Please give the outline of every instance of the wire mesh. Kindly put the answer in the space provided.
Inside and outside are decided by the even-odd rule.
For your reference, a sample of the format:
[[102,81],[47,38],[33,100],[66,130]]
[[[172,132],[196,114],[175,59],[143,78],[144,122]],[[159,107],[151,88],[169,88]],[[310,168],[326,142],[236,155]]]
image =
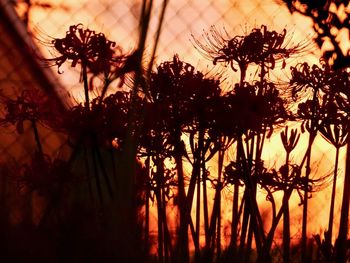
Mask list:
[[[285,28],[291,33],[291,39],[296,42],[312,38],[312,32],[311,21],[294,15],[290,15],[286,7],[272,0],[268,1],[250,0],[243,1],[235,0],[196,0],[192,1],[182,0],[170,1],[167,9],[156,59],[156,64],[169,59],[176,53],[188,62],[205,70],[210,70],[213,66],[211,61],[207,61],[194,47],[191,41],[192,36],[198,38],[213,25],[220,29],[226,30],[230,35],[241,35],[248,31],[252,28],[263,24],[279,32]],[[135,0],[126,1],[120,0],[83,0],[77,1],[55,0],[27,1],[3,0],[1,3],[15,8],[20,18],[26,22],[29,33],[27,37],[32,39],[40,49],[44,57],[52,56],[50,48],[41,44],[43,39],[48,41],[55,37],[62,37],[70,25],[81,23],[94,30],[104,32],[108,38],[115,41],[126,51],[132,51],[137,45],[137,31],[141,0]],[[29,73],[30,64],[26,63],[26,58],[21,57],[22,51],[11,42],[5,43],[7,31],[2,28],[0,19],[0,90],[14,90],[14,95],[19,94],[22,88],[31,85],[38,86],[42,85]],[[0,150],[0,155],[15,158],[20,161],[32,153],[32,144],[28,143],[32,138],[16,135],[15,128],[1,129]],[[69,100],[72,96],[79,101],[83,96],[78,72],[74,72],[70,67],[62,68],[65,74],[59,75],[56,68],[48,69],[59,86],[63,86],[61,98]],[[333,162],[332,157],[324,152],[329,152],[329,148],[323,149],[322,142],[315,151],[320,160],[318,166],[322,173],[327,173]],[[57,151],[62,145],[60,136],[43,128],[45,146],[52,151]],[[328,212],[323,206],[323,202],[316,201],[313,205],[318,208],[311,211],[310,218],[320,218]],[[160,12],[160,1],[155,1],[155,5],[149,38],[154,37],[157,18]],[[304,57],[293,58],[289,63],[294,64],[301,61],[317,61],[318,53],[314,50],[315,54]],[[267,153],[272,163],[277,153]],[[318,231],[321,224],[314,224],[313,230]],[[295,217],[294,221],[298,224],[300,217]],[[328,200],[329,193],[324,197]],[[323,196],[323,192],[316,194]],[[146,52],[151,48],[147,46]]]

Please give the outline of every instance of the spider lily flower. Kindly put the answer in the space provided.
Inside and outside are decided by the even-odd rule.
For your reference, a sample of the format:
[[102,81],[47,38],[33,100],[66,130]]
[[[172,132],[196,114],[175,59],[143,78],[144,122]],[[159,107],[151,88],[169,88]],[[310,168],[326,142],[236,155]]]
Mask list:
[[333,124],[329,123],[322,123],[319,128],[319,130],[323,138],[334,146],[334,147],[339,148],[345,145],[348,143],[349,131],[349,120],[345,119],[346,118],[341,118],[338,122]]
[[304,188],[306,184],[310,192],[315,191],[315,188],[319,187],[326,178],[321,178],[316,180],[314,179],[307,179],[300,174],[300,166],[293,164],[283,165],[277,170],[273,169],[269,169],[263,168],[262,173],[257,176],[257,181],[261,187],[269,192],[273,193],[279,191],[287,190],[290,189],[297,190],[299,194],[300,198],[302,198],[300,191]]
[[303,91],[305,92],[309,88],[315,91],[318,91],[324,89],[331,83],[333,74],[330,69],[330,68],[327,64],[323,63],[321,67],[315,64],[311,66],[307,62],[299,64],[298,63],[295,67],[291,67],[291,75],[290,84],[292,88],[292,96],[295,100],[297,98],[299,93]]
[[144,114],[142,119],[142,123],[143,131],[139,136],[140,146],[141,147],[140,152],[141,156],[151,156],[155,155],[161,158],[166,158],[170,156],[174,149],[170,138],[171,138],[169,124],[167,121],[169,117],[168,114],[168,105],[165,103],[159,103],[156,102],[152,103],[145,103],[143,106],[143,110]]
[[348,70],[333,70],[328,64],[321,60],[321,65],[315,65],[310,66],[307,62],[299,64],[298,63],[295,67],[291,67],[291,75],[290,84],[292,88],[292,96],[295,100],[301,92],[305,92],[309,88],[316,91],[320,90],[325,93],[332,94],[338,93],[342,93],[347,96],[349,95],[348,88],[350,84],[350,79]]
[[22,91],[21,95],[14,99],[6,98],[2,98],[6,113],[4,118],[1,121],[1,123],[6,124],[12,124],[16,126],[17,132],[21,134],[24,130],[23,123],[25,121],[38,122],[49,124],[55,119],[58,114],[55,114],[56,111],[53,103],[44,93],[37,89],[32,88]]
[[244,184],[244,179],[242,175],[245,173],[245,168],[243,163],[241,162],[234,162],[232,161],[225,167],[223,175],[223,182],[224,180],[225,184],[232,185],[238,184],[239,186],[243,186]]
[[270,68],[273,69],[278,61],[283,60],[289,57],[293,54],[298,53],[302,50],[302,45],[296,45],[288,48],[289,43],[286,39],[287,32],[285,29],[280,33],[268,30],[266,26],[263,25],[259,28],[255,28],[248,34],[244,36],[236,36],[231,38],[226,31],[223,33],[219,32],[213,25],[208,32],[206,32],[204,36],[205,40],[202,42],[193,37],[195,46],[204,56],[213,61],[214,65],[219,62],[230,65],[233,70],[237,71],[233,63],[237,63],[241,71],[245,71],[250,63],[258,64],[263,63]]
[[177,185],[176,176],[174,169],[164,168],[164,170],[162,174],[157,173],[156,169],[152,169],[150,174],[150,178],[145,182],[146,186],[151,192],[150,198],[154,203],[155,199],[155,193],[158,191],[162,190],[164,193],[165,200],[167,203],[170,199],[174,198],[174,189]]
[[288,126],[286,126],[284,132],[283,130],[280,134],[281,140],[285,149],[287,153],[290,153],[296,146],[299,140],[300,136],[300,135],[297,131],[297,129],[292,129],[290,133],[290,135],[288,135]]
[[304,102],[298,104],[297,117],[301,119],[302,120],[301,129],[302,133],[304,133],[305,129],[309,132],[316,132],[318,128],[318,125],[323,118],[322,112],[319,100],[317,97],[315,100],[307,100]]
[[40,195],[45,196],[52,196],[56,195],[56,199],[59,194],[62,194],[62,190],[67,191],[70,185],[75,181],[82,180],[81,178],[73,177],[69,170],[69,167],[67,162],[57,159],[52,160],[49,156],[36,153],[28,164],[23,165],[17,179],[20,187],[28,187],[32,191],[37,191]]
[[219,78],[209,77],[198,71],[191,65],[181,60],[176,54],[172,60],[164,62],[158,66],[156,71],[151,72],[148,88],[151,100],[143,105],[143,112],[142,121],[143,131],[140,135],[140,141],[142,150],[142,154],[162,156],[164,158],[171,156],[175,150],[175,145],[184,149],[183,147],[178,145],[179,135],[186,129],[192,134],[198,131],[199,127],[203,130],[212,129],[213,119],[213,111],[217,105],[215,104],[221,93]]
[[[346,105],[348,91],[347,91],[350,80],[348,72],[341,70],[334,71],[325,62],[321,66],[315,65],[310,66],[306,63],[303,63],[291,68],[292,76],[290,83],[292,87],[292,95],[295,100],[301,92],[308,92],[307,89],[312,89],[313,97],[312,99],[308,99],[298,105],[297,117],[298,115],[303,121],[302,129],[305,123],[308,130],[311,128],[311,121],[314,121],[314,126],[320,126],[321,123],[338,123],[341,116],[347,114]],[[313,129],[317,129],[320,127],[313,127]]]
[[203,73],[196,71],[193,66],[185,62],[181,61],[177,55],[175,55],[172,61],[168,61],[161,64],[157,69],[157,71],[151,74],[149,88],[152,102],[158,105],[162,104],[164,112],[167,116],[167,127],[172,127],[173,125],[181,123],[182,127],[183,127],[193,122],[193,120],[198,121],[199,118],[208,124],[210,121],[203,116],[201,117],[198,115],[205,109],[204,105],[208,104],[211,99],[220,95],[221,91],[219,84],[221,83],[218,79],[206,77]]
[[255,179],[262,189],[266,190],[268,194],[266,200],[274,202],[273,196],[271,194],[279,191],[292,190],[296,190],[299,196],[301,203],[306,196],[302,191],[306,187],[308,188],[308,192],[307,198],[311,198],[312,194],[313,193],[324,187],[326,183],[329,179],[329,174],[315,179],[308,178],[304,176],[301,176],[301,167],[292,163],[287,165],[282,165],[278,170],[274,169],[269,169],[263,168],[261,173],[257,175]]
[[66,33],[66,37],[52,40],[53,47],[58,54],[57,58],[45,59],[50,62],[54,62],[54,64],[58,66],[58,71],[60,74],[60,66],[67,61],[71,62],[71,66],[75,68],[77,64],[83,64],[91,72],[95,74],[109,72],[113,61],[120,61],[121,56],[115,56],[115,50],[120,48],[116,46],[116,43],[107,39],[103,33],[97,33],[94,31],[89,29],[85,29],[81,23],[76,25],[72,25]]
[[127,116],[130,105],[130,92],[123,92],[119,91],[103,99],[101,104],[99,96],[91,101],[91,110],[87,113],[82,104],[78,104],[67,111],[64,117],[60,126],[62,131],[66,132],[71,140],[75,141],[81,138],[89,141],[97,137],[97,140],[103,144],[111,144],[114,139],[118,139],[119,143],[123,140],[127,124],[128,116]]
[[273,133],[273,126],[284,122],[288,118],[289,114],[285,108],[284,102],[275,86],[270,83],[264,83],[264,90],[261,94],[261,84],[257,82],[253,84],[244,83],[243,86],[236,84],[233,92],[225,95],[227,107],[226,111],[231,113],[232,126],[235,130],[237,135],[245,134],[249,131],[256,132],[265,126],[269,130],[268,137]]
[[320,123],[318,128],[323,138],[334,146],[334,147],[339,148],[343,146],[348,142],[349,128],[349,119],[347,114],[343,112],[341,108],[337,104],[336,99],[332,96],[324,95],[323,103],[321,107],[323,117]]

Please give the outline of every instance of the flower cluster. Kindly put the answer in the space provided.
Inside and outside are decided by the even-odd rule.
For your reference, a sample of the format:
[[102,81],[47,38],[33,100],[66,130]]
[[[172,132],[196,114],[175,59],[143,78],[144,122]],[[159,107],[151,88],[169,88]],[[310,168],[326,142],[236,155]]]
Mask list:
[[[272,226],[277,226],[282,215],[285,220],[289,217],[288,200],[295,190],[302,200],[305,208],[311,193],[324,183],[327,178],[311,176],[311,147],[318,132],[338,150],[348,142],[350,107],[350,79],[347,71],[334,71],[326,64],[311,66],[304,62],[291,68],[291,79],[288,86],[292,92],[287,95],[294,100],[305,90],[312,90],[313,99],[306,98],[294,108],[289,106],[281,88],[269,76],[277,63],[300,51],[301,46],[288,47],[286,29],[281,32],[271,31],[265,26],[254,28],[248,35],[232,37],[222,35],[213,27],[206,35],[206,43],[195,40],[198,49],[215,63],[229,65],[236,71],[235,64],[239,66],[241,77],[238,83],[228,83],[224,91],[222,74],[213,75],[205,74],[175,55],[143,76],[142,63],[143,50],[138,50],[127,56],[122,54],[120,48],[103,34],[87,29],[80,24],[71,26],[63,39],[55,39],[52,43],[59,55],[49,60],[59,68],[68,61],[74,67],[81,65],[85,97],[85,101],[66,109],[63,114],[57,114],[53,104],[42,92],[35,90],[25,90],[15,99],[4,99],[5,114],[0,123],[14,124],[18,132],[23,133],[23,122],[31,121],[38,150],[28,162],[20,167],[18,183],[58,203],[63,202],[62,194],[68,189],[73,203],[83,203],[96,211],[96,218],[104,223],[109,214],[100,215],[110,208],[124,209],[112,215],[113,224],[136,218],[135,210],[144,214],[143,230],[148,243],[150,218],[149,200],[157,202],[158,246],[159,261],[167,260],[172,261],[172,245],[176,243],[185,246],[181,250],[189,249],[188,234],[192,234],[197,260],[201,260],[201,226],[204,225],[206,254],[221,259],[219,254],[221,230],[221,194],[225,187],[233,187],[232,213],[232,247],[238,248],[237,239],[241,242],[240,246],[244,251],[255,242],[259,257],[270,253],[275,227],[266,232],[256,195],[260,186],[267,194],[267,199],[272,205]],[[264,154],[266,142],[277,128],[283,124],[285,128],[280,135],[285,154],[285,162],[278,168],[265,168]],[[63,151],[55,157],[47,155],[41,144],[39,124],[46,124],[56,132],[63,133],[67,143]],[[297,146],[301,135],[297,129],[288,130],[287,122],[299,121],[302,133],[306,130],[310,133],[307,150],[301,164],[295,164],[291,154]],[[168,227],[167,210],[171,205],[179,207],[178,239],[174,243]],[[135,72],[134,86],[129,90],[106,90],[115,79],[124,84],[124,74]],[[257,73],[250,82],[246,78],[247,68],[251,63],[258,67]],[[282,205],[278,214],[275,200],[277,191],[283,191]],[[102,85],[102,92],[91,97],[91,90],[97,83]],[[72,189],[73,180],[83,179],[78,189]],[[212,206],[209,202],[208,189],[215,192]],[[284,232],[284,240],[291,237]],[[303,174],[304,161],[307,168]],[[284,228],[290,227],[288,223],[284,223]],[[99,83],[95,78],[104,78]],[[214,258],[203,258],[213,262]],[[84,200],[87,195],[92,199]],[[58,204],[54,209],[61,209]]]
[[98,142],[104,145],[109,145],[115,139],[121,140],[124,137],[127,124],[128,115],[128,111],[130,107],[130,93],[119,91],[114,94],[112,94],[105,98],[100,103],[100,96],[91,101],[91,109],[87,112],[83,105],[79,104],[69,109],[61,120],[61,131],[67,133],[70,140],[75,141],[82,139],[89,141],[97,139]]
[[52,159],[47,155],[43,155],[39,153],[36,153],[28,164],[23,164],[21,171],[18,176],[19,187],[28,187],[30,191],[37,191],[40,195],[53,197],[53,195],[57,195],[56,197],[64,193],[62,191],[67,191],[69,187],[74,180],[78,180],[78,178],[71,176],[70,169],[68,163],[62,160],[58,159]]
[[235,72],[234,62],[238,64],[241,70],[245,70],[250,63],[258,64],[263,63],[270,68],[273,69],[277,61],[287,58],[292,54],[297,53],[301,51],[301,46],[297,45],[292,47],[288,47],[288,41],[286,41],[286,30],[284,29],[280,34],[275,31],[269,31],[266,26],[261,26],[261,28],[254,28],[249,35],[241,36],[236,36],[231,39],[226,31],[224,36],[214,27],[207,33],[205,35],[205,42],[203,43],[198,40],[194,39],[197,48],[208,58],[212,60],[215,65],[218,62],[222,62],[231,66]]
[[37,89],[31,88],[33,89],[26,89],[22,91],[21,95],[14,99],[2,97],[6,112],[5,117],[0,121],[4,124],[8,123],[15,125],[18,133],[23,133],[24,129],[24,122],[26,121],[47,123],[48,124],[58,116],[57,112],[57,108],[55,108],[55,105],[44,92]]
[[[279,94],[279,92],[275,86],[271,83],[263,82],[264,88],[262,93],[261,90],[261,84],[258,82],[251,84],[245,82],[242,86],[238,84],[235,85],[233,92],[229,93],[223,97],[222,104],[218,109],[223,114],[216,114],[216,124],[224,128],[226,126],[225,122],[229,122],[229,129],[237,135],[247,134],[248,131],[259,132],[263,127],[270,128],[270,134],[273,130],[273,126],[284,122],[290,115],[285,107],[285,103]],[[224,133],[229,134],[226,130]]]
[[69,61],[71,62],[71,66],[74,67],[79,63],[83,63],[90,71],[96,74],[103,72],[109,71],[110,65],[114,58],[114,48],[116,48],[116,43],[107,39],[103,33],[96,33],[95,31],[88,29],[84,29],[82,24],[71,25],[64,38],[58,38],[53,40],[52,43],[55,49],[60,54],[55,58],[49,59],[49,61],[54,61],[58,68],[59,69],[64,62]]
[[149,89],[152,101],[145,104],[145,111],[144,128],[148,137],[145,141],[149,143],[156,139],[153,137],[161,131],[163,138],[170,145],[167,146],[163,145],[164,149],[173,144],[173,137],[175,131],[184,129],[186,127],[195,127],[199,122],[206,127],[209,127],[211,121],[208,116],[214,98],[218,98],[221,92],[219,79],[206,77],[203,73],[195,70],[193,66],[185,62],[181,61],[176,54],[171,61],[164,62],[158,67],[156,72],[152,72],[149,85]]

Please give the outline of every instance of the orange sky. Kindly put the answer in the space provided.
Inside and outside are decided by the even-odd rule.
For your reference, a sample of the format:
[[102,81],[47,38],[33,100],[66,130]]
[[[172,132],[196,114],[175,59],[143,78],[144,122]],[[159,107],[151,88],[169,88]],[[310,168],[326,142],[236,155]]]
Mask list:
[[[269,1],[248,0],[244,1],[232,1],[218,0],[214,1],[200,0],[187,1],[183,0],[170,1],[160,42],[157,62],[171,58],[174,53],[178,53],[182,59],[205,70],[212,68],[212,64],[200,55],[193,47],[190,41],[191,33],[198,37],[214,23],[218,28],[223,27],[232,35],[241,34],[253,27],[265,24],[270,28],[280,31],[284,28],[293,33],[293,42],[297,43],[301,40],[312,37],[311,21],[297,16],[291,16],[286,8],[278,5],[273,0]],[[75,1],[53,0],[46,0],[42,2],[50,3],[58,7],[62,5],[68,8],[68,11],[61,8],[55,8],[51,10],[36,8],[32,10],[30,27],[35,32],[45,32],[48,36],[63,37],[70,24],[82,23],[94,30],[104,32],[108,38],[115,41],[128,51],[133,49],[136,45],[137,31],[136,31],[139,0],[120,1],[112,0],[85,0]],[[316,234],[326,227],[328,218],[330,193],[330,186],[325,190],[316,194],[310,201],[310,218],[313,223],[308,225],[310,233]],[[335,151],[320,138],[313,149],[314,163],[317,173],[323,175],[331,171]],[[264,156],[270,165],[280,162],[285,157],[281,158],[279,134],[275,134],[265,147]],[[71,73],[70,68],[64,68],[65,74],[59,76],[60,80],[68,87],[68,91],[78,98],[82,97],[78,81],[78,75]],[[295,228],[291,231],[293,236],[301,233],[301,207],[297,207],[297,199],[291,213]],[[305,60],[317,63],[317,56],[311,55],[307,57],[291,59],[287,64],[292,65]],[[231,194],[228,192],[223,195],[228,208],[223,208],[223,214],[229,215]],[[305,137],[300,144],[300,148],[294,152],[294,158],[298,160],[305,144]],[[344,168],[340,167],[338,186],[338,193],[341,193]],[[226,74],[234,80],[238,77],[230,71]],[[288,69],[283,73],[275,74],[284,78],[288,73]],[[229,223],[229,217],[223,219],[223,224]],[[339,199],[335,210],[339,211]],[[50,55],[47,51],[44,46],[45,55]],[[336,233],[338,222],[335,222],[335,231]],[[215,173],[215,167],[211,167],[213,173]],[[154,14],[157,15],[158,8]]]

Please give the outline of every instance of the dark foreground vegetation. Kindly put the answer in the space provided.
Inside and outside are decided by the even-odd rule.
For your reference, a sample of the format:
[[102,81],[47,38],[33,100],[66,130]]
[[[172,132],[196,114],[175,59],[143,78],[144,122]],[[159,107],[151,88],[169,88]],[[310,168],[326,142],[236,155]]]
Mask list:
[[[79,69],[84,101],[65,107],[43,92],[27,86],[18,97],[2,97],[1,124],[13,129],[21,136],[25,130],[31,130],[35,154],[23,163],[13,161],[1,166],[0,202],[1,254],[8,262],[286,262],[346,262],[349,258],[348,222],[349,204],[349,163],[346,164],[345,182],[337,181],[340,149],[348,144],[350,116],[350,76],[346,67],[334,67],[328,53],[316,66],[305,63],[290,65],[288,58],[306,55],[309,42],[293,44],[286,30],[278,32],[264,25],[254,28],[244,35],[230,36],[223,30],[212,27],[201,36],[192,36],[193,46],[215,65],[229,67],[229,74],[238,74],[239,81],[228,84],[222,74],[212,74],[200,71],[176,55],[158,65],[154,60],[163,17],[159,21],[159,25],[151,55],[144,55],[152,2],[144,1],[142,9],[139,29],[140,35],[138,46],[133,53],[124,53],[118,43],[108,40],[105,35],[86,28],[80,24],[70,26],[63,38],[56,38],[48,43],[57,56],[43,60],[59,69],[66,63]],[[323,201],[329,208],[327,232],[309,236],[308,202],[313,192],[329,186],[332,198]],[[332,174],[316,174],[312,166],[313,145],[317,137],[321,137],[335,148],[334,167]],[[300,242],[291,242],[290,201],[292,196],[299,198],[302,214]],[[270,137],[280,134],[280,167],[267,167],[262,155]],[[65,142],[61,150],[52,154],[47,152],[42,133],[48,129],[59,134]],[[230,207],[229,246],[224,245],[222,216],[228,205],[222,198],[222,192],[228,189],[231,195]],[[342,200],[339,229],[334,229],[336,194]],[[286,82],[272,80],[271,73],[285,69],[289,78]],[[293,155],[302,135],[307,143],[300,159]],[[278,225],[282,227],[282,242],[276,243],[275,236]],[[262,206],[270,208],[268,220],[262,213]],[[336,192],[336,183],[344,183],[343,192]],[[261,195],[267,198],[265,202],[258,201]],[[254,78],[246,77],[253,71]],[[156,234],[150,229],[156,225]],[[167,4],[164,0],[163,15]]]

